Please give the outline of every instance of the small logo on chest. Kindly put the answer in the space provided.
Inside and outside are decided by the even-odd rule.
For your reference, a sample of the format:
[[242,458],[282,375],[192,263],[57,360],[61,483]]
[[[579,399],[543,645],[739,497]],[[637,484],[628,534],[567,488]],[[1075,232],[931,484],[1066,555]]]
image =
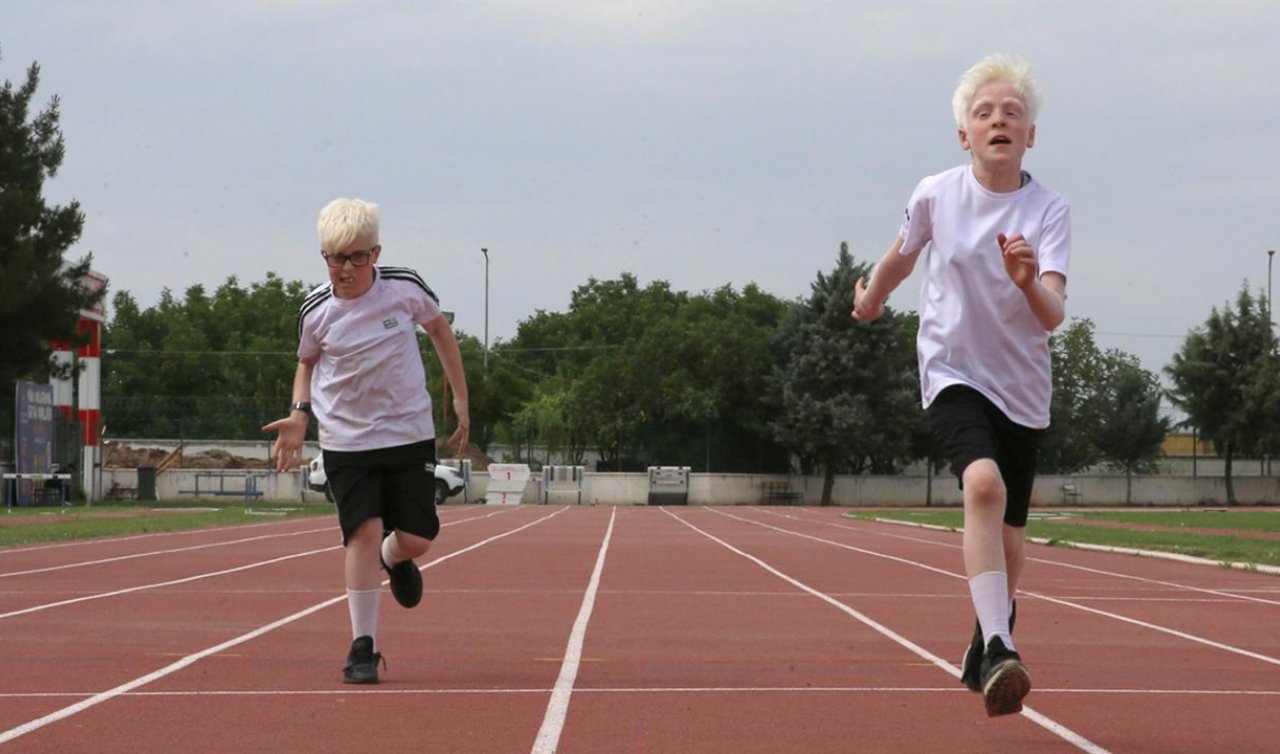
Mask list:
[[394,317],[386,318],[382,323],[385,329],[389,330],[395,328],[399,326],[398,320]]

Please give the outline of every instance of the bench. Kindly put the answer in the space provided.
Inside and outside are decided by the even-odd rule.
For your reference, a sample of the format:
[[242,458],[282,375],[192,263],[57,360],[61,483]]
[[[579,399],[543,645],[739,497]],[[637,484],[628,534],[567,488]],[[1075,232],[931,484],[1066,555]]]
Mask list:
[[[211,473],[198,473],[194,475],[194,489],[178,490],[179,494],[190,495],[197,499],[216,496],[231,496],[243,499],[246,512],[250,512],[252,501],[263,496],[263,491],[258,488],[258,480],[266,477],[265,473],[243,472]],[[201,479],[211,482],[216,480],[217,487],[208,486],[201,488]],[[228,488],[227,480],[239,481],[241,486]]]
[[790,481],[778,481],[768,480],[761,482],[761,501],[765,504],[775,504],[794,505],[802,501],[803,493],[793,490]]
[[1082,493],[1077,485],[1073,483],[1065,483],[1061,488],[1064,504],[1079,504],[1082,499]]

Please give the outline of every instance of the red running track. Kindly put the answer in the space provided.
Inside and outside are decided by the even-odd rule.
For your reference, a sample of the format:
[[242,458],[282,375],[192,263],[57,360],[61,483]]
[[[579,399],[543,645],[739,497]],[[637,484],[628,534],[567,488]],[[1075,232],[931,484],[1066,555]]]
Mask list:
[[1020,598],[1017,640],[1036,685],[1022,715],[988,720],[979,697],[959,686],[956,663],[973,629],[957,534],[846,520],[839,509],[654,507],[453,506],[442,509],[445,528],[423,567],[428,596],[411,612],[384,598],[379,644],[388,661],[380,687],[350,687],[339,682],[350,638],[336,525],[328,519],[283,520],[227,529],[0,550],[0,747],[6,752],[565,752],[1274,752],[1280,748],[1280,582],[1273,576],[1135,557],[1033,546]]

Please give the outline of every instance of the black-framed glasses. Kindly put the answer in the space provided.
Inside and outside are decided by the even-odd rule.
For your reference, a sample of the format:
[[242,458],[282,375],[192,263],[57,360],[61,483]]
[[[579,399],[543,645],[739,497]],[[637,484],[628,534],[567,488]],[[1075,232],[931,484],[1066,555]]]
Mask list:
[[329,253],[323,250],[320,253],[330,267],[337,268],[343,268],[348,261],[355,267],[362,267],[367,265],[371,260],[373,255],[380,247],[380,245],[376,245],[366,250],[359,250],[347,253]]

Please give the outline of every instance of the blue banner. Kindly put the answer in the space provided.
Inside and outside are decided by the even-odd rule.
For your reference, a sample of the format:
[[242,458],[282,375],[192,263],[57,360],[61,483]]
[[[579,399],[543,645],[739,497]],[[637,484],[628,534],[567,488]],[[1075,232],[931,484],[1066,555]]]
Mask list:
[[[16,470],[18,474],[51,473],[53,460],[54,418],[54,386],[47,384],[18,381],[16,395]],[[35,496],[42,485],[32,481],[20,480],[16,487],[16,504],[22,506],[34,504]]]

